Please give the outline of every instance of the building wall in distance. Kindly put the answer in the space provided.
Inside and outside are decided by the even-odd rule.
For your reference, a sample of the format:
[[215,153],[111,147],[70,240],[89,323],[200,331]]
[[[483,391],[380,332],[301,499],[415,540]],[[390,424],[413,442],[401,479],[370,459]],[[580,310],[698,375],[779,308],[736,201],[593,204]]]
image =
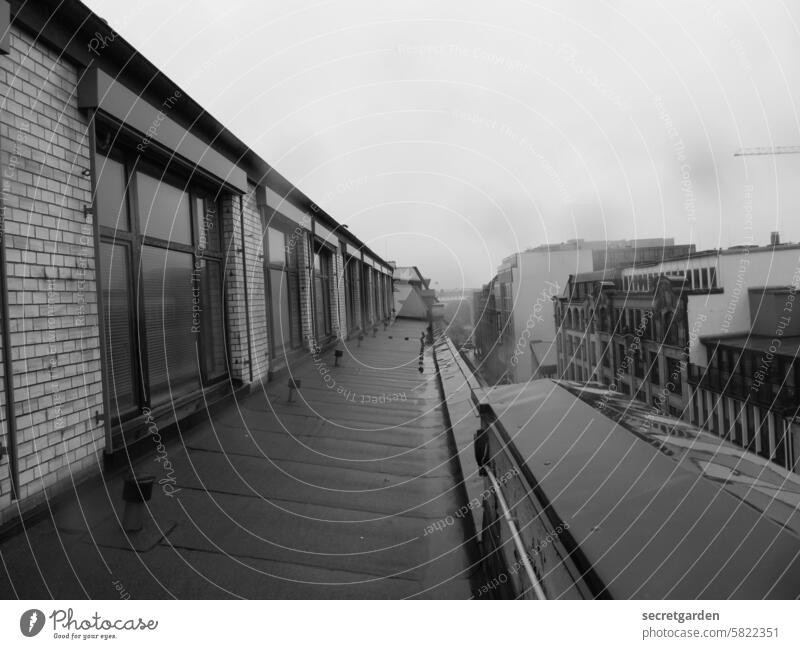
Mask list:
[[593,271],[593,251],[588,249],[530,251],[519,254],[516,267],[512,269],[513,275],[512,293],[513,297],[513,336],[510,354],[512,365],[511,369],[514,383],[528,380],[533,376],[534,370],[530,343],[535,340],[554,342],[556,333],[552,298],[561,295],[564,291],[570,274]]

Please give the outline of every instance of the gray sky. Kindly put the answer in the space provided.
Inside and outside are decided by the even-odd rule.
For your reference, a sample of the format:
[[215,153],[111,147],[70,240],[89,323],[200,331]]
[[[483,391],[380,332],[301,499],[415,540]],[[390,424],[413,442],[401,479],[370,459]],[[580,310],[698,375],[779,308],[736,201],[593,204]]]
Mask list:
[[770,230],[780,230],[783,240],[800,241],[800,155],[732,157],[739,146],[800,145],[800,6],[777,1],[561,2],[487,1],[242,1],[87,0],[88,5],[232,131],[382,255],[403,265],[416,264],[441,287],[478,286],[492,277],[500,260],[515,250],[576,237],[598,239],[667,236],[705,249],[751,242],[767,243]]

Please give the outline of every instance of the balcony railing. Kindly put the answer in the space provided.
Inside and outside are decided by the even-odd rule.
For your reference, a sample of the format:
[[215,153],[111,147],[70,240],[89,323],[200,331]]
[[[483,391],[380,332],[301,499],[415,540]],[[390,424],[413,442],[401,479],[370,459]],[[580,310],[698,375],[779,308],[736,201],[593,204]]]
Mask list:
[[760,383],[752,378],[736,373],[725,372],[717,368],[705,368],[689,364],[688,380],[690,384],[702,387],[718,394],[723,394],[760,405],[772,410],[794,411],[800,404],[796,387],[768,381]]

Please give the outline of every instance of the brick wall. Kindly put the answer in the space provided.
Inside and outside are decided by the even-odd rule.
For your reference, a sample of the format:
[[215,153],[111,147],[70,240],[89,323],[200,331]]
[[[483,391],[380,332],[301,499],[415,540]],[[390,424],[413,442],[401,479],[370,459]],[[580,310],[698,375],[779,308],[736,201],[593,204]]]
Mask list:
[[250,340],[252,348],[253,376],[254,380],[265,377],[269,369],[268,328],[264,268],[263,227],[257,200],[255,184],[248,184],[248,192],[243,198],[243,208],[245,245],[247,268],[246,267],[250,315]]
[[312,254],[308,235],[305,235],[298,240],[297,251],[298,255],[300,294],[300,305],[302,332],[305,350],[311,351],[314,348],[312,299],[311,274]]
[[[252,357],[252,378],[254,382],[267,375],[269,368],[268,326],[263,265],[264,259],[262,223],[254,185],[250,184],[248,193],[243,196],[225,195],[222,200],[222,211],[225,258],[224,266],[226,312],[228,321],[229,359],[231,378],[247,383],[251,380],[250,361]],[[244,229],[244,249],[242,238],[242,225]],[[247,300],[245,300],[245,285],[247,289]]]
[[[79,72],[22,31],[11,30],[11,54],[0,57],[0,79],[4,91],[0,111],[0,164],[3,170],[4,230],[6,237],[8,291],[20,490],[23,509],[43,499],[45,489],[98,466],[103,446],[103,426],[94,421],[94,412],[103,410],[92,222],[84,218],[84,207],[92,203],[90,180],[82,172],[90,167],[87,119],[78,110],[74,94]],[[8,457],[0,461],[0,524],[18,510],[16,505],[9,507]]]
[[337,248],[332,256],[332,260],[331,299],[330,301],[332,329],[336,337],[343,340],[347,335],[345,292],[344,291],[344,264],[341,250]]
[[347,305],[344,264],[344,257],[340,247],[334,256],[336,267],[336,280],[334,284],[334,289],[338,306],[338,321],[339,325],[338,334],[338,338],[342,340],[346,339],[348,331],[347,320]]
[[225,293],[224,298],[227,322],[228,344],[228,363],[230,370],[231,379],[249,383],[250,369],[248,364],[249,354],[247,334],[247,318],[245,308],[245,276],[241,252],[239,252],[242,244],[241,231],[241,213],[239,197],[226,193],[221,200],[221,214],[223,225],[223,243],[224,257],[223,270],[225,278],[224,287]]

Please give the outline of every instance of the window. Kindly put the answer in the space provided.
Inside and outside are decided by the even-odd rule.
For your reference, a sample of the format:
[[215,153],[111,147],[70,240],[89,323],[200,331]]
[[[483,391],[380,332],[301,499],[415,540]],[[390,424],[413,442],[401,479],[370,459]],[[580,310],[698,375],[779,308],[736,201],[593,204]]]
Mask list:
[[129,227],[126,192],[126,180],[124,164],[97,153],[95,161],[95,169],[98,179],[96,193],[96,207],[99,223],[104,226],[127,231]]
[[376,312],[376,320],[383,320],[383,303],[381,287],[381,275],[377,269],[373,271],[375,279],[374,285]]
[[286,264],[286,235],[281,231],[272,227],[268,227],[268,255],[269,263],[277,268],[283,268]]
[[198,251],[201,253],[207,252],[212,253],[218,253],[221,251],[220,230],[216,212],[216,208],[213,201],[208,201],[201,197],[196,195],[195,200],[194,214],[195,220],[195,230],[198,234]]
[[349,257],[345,269],[346,292],[349,298],[348,303],[348,313],[350,330],[357,329],[359,320],[358,315],[361,302],[360,295],[360,287],[359,264],[355,258]]
[[616,371],[622,373],[626,374],[630,372],[626,355],[625,350],[625,346],[622,344],[617,344],[617,364]]
[[266,287],[269,293],[268,305],[269,319],[270,354],[273,359],[282,358],[291,350],[301,346],[299,280],[297,262],[298,258],[297,249],[305,235],[303,231],[291,230],[291,225],[274,216],[266,230],[266,242],[265,247],[267,251],[265,263],[267,276]]
[[315,324],[315,337],[319,341],[331,336],[331,308],[330,304],[331,294],[330,276],[331,272],[331,252],[323,246],[317,244],[313,257],[313,278],[314,286],[313,293]]
[[650,382],[655,385],[660,385],[660,373],[659,362],[657,353],[650,351],[650,358],[651,362],[650,366],[649,375]]
[[774,412],[767,415],[773,418],[775,444],[774,447],[773,461],[786,468],[787,455],[786,434],[784,430],[784,426],[782,417]]
[[139,227],[141,233],[146,236],[188,245],[192,242],[190,207],[189,197],[186,192],[166,182],[142,172],[137,172],[136,179]]
[[681,366],[679,361],[673,358],[666,358],[666,367],[668,375],[667,378],[667,387],[672,393],[680,395],[682,391]]
[[767,459],[771,458],[769,427],[769,413],[761,413],[759,428],[756,435],[757,439],[757,453],[761,456]]
[[141,252],[142,279],[147,349],[147,364],[151,405],[158,405],[198,388],[200,383],[199,360],[196,353],[193,327],[200,327],[193,319],[193,291],[188,288],[192,286],[192,254],[144,245]]
[[634,371],[635,376],[640,379],[644,379],[644,363],[643,365],[641,354],[639,350],[631,351],[632,356]]
[[103,241],[100,245],[101,266],[104,270],[104,280],[102,288],[104,310],[103,319],[105,330],[105,351],[108,368],[107,382],[115,418],[118,419],[130,412],[138,406],[138,389],[136,377],[133,343],[132,316],[128,247],[124,245],[117,245]]
[[679,344],[679,338],[678,334],[679,324],[675,318],[675,314],[671,311],[664,312],[663,319],[664,344],[675,346]]
[[744,442],[743,432],[745,413],[741,406],[738,402],[733,401],[734,413],[735,419],[731,437],[731,441],[737,445],[742,446]]
[[730,418],[730,400],[723,396],[721,396],[719,405],[722,410],[723,428],[720,436],[726,439],[730,439],[733,433],[732,428],[733,424]]
[[204,266],[202,276],[201,306],[202,310],[201,314],[202,330],[204,334],[201,349],[201,361],[203,370],[207,380],[213,380],[224,376],[226,369],[226,355],[222,287],[223,280],[220,260],[207,259],[202,262]]
[[720,348],[718,352],[719,368],[721,371],[726,373],[730,371],[729,356],[729,351],[724,348]]
[[746,418],[744,431],[746,435],[746,441],[744,438],[742,444],[749,450],[755,453],[757,445],[757,431],[755,427],[754,407],[750,405],[745,405],[744,414]]
[[121,149],[97,154],[95,168],[96,213],[100,237],[100,276],[103,305],[102,318],[105,341],[106,380],[111,401],[111,420],[114,427],[139,414],[143,407],[157,407],[194,392],[224,377],[227,373],[222,282],[222,256],[217,207],[210,188],[201,183],[181,181],[180,177]]

